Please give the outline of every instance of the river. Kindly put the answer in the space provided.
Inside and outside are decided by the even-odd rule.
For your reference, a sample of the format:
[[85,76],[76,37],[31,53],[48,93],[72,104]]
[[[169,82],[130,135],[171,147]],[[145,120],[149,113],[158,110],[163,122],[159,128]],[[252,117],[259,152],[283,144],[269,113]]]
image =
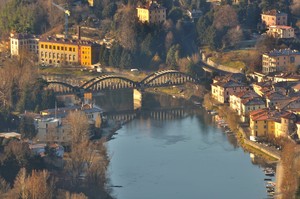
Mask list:
[[[108,150],[111,160],[108,173],[110,182],[108,186],[111,187],[113,196],[118,199],[197,199],[201,198],[206,199],[259,199],[268,198],[264,184],[265,175],[259,165],[253,164],[248,153],[238,146],[233,135],[228,135],[223,132],[212,123],[211,116],[199,107],[194,107],[190,108],[184,105],[172,112],[172,109],[160,106],[164,103],[157,104],[137,114],[134,119],[122,126],[113,137],[107,144]],[[168,102],[164,99],[168,105],[175,103]]]

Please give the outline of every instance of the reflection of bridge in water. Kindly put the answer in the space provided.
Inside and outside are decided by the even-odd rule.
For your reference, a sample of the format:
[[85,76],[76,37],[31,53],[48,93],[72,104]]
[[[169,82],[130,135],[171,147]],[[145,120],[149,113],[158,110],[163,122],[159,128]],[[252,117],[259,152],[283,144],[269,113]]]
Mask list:
[[63,80],[59,80],[51,78],[44,77],[48,85],[47,89],[53,89],[56,93],[61,94],[69,94],[73,93],[77,94],[81,94],[85,92],[96,92],[102,90],[124,89],[125,88],[135,89],[139,89],[159,87],[166,87],[176,85],[181,85],[187,82],[198,84],[200,83],[200,80],[193,77],[187,74],[174,70],[163,70],[165,71],[160,71],[149,75],[141,81],[134,81],[123,76],[115,75],[104,75],[90,79],[82,84],[75,80],[69,80],[67,79]]
[[151,119],[163,121],[167,120],[171,120],[184,118],[188,116],[192,111],[192,109],[188,109],[181,107],[177,108],[171,108],[163,109],[165,108],[160,109],[148,110],[134,110],[126,111],[110,112],[104,113],[104,115],[108,120],[112,120],[118,122],[125,123],[130,121],[136,118],[141,117],[146,119],[150,118]]

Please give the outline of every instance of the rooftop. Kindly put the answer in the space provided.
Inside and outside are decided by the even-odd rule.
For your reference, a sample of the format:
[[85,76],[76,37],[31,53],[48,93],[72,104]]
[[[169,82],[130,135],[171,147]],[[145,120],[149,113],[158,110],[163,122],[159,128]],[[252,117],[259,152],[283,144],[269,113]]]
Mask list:
[[249,87],[244,83],[238,82],[231,80],[230,80],[226,82],[217,82],[211,85],[223,87],[225,88],[234,87]]
[[289,26],[281,25],[277,25],[275,26],[269,26],[269,28],[273,28],[276,29],[274,28],[283,29],[293,29],[293,27]]
[[251,97],[253,98],[257,97],[261,97],[259,95],[252,90],[248,90],[250,91],[242,91],[237,93],[233,93],[232,95],[237,97],[243,99]]
[[253,111],[250,112],[250,116],[253,121],[262,121],[267,120],[274,121],[278,121],[281,119],[279,118],[295,119],[295,115],[291,112],[287,111],[283,111],[275,110],[267,108],[263,108],[265,109],[261,109]]
[[276,56],[291,55],[300,55],[300,52],[296,50],[292,50],[288,48],[289,49],[275,49],[269,52],[270,53],[265,53],[265,55],[272,56]]
[[7,139],[12,138],[16,138],[20,139],[21,138],[21,134],[20,133],[12,132],[7,132],[3,133],[0,133],[0,137],[6,138]]
[[167,9],[156,2],[156,1],[151,0],[149,1],[148,1],[146,5],[138,6],[138,8],[142,8],[150,10],[161,9]]
[[37,36],[32,34],[26,33],[11,33],[10,36],[10,38],[16,39],[20,39],[18,40],[23,39],[29,39],[40,38]]
[[242,104],[247,105],[265,105],[265,103],[262,98],[254,97],[249,97],[251,98],[247,98],[242,100]]
[[84,46],[84,45],[89,46],[93,46],[100,45],[95,42],[90,41],[86,40],[71,39],[61,38],[49,36],[48,37],[44,37],[40,38],[40,42],[58,43],[70,44]]
[[262,13],[265,15],[280,16],[288,15],[286,13],[279,11],[275,9],[271,10],[269,10]]

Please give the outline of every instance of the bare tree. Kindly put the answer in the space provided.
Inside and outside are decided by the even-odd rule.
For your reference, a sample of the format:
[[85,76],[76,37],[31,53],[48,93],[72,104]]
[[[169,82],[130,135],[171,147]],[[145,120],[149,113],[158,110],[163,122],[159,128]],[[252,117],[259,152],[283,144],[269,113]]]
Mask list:
[[0,179],[0,196],[3,195],[1,196],[5,196],[5,194],[10,190],[10,186],[1,176]]
[[88,197],[87,197],[82,193],[78,193],[80,194],[74,193],[66,192],[65,199],[88,199]]
[[243,36],[243,32],[241,28],[239,27],[241,26],[235,26],[237,27],[232,27],[227,33],[225,38],[228,40],[229,46],[231,46],[236,47],[238,43],[242,40]]
[[283,149],[281,155],[281,163],[283,171],[283,176],[281,185],[280,189],[282,193],[282,198],[285,199],[290,199],[295,197],[295,193],[297,188],[297,181],[298,181],[296,169],[295,164],[295,150],[296,145],[290,141],[289,141],[284,144]]
[[72,148],[79,143],[80,143],[89,139],[89,126],[88,119],[84,113],[80,111],[74,111],[76,112],[71,112],[67,117],[67,119],[66,119],[70,129],[69,129],[71,137],[71,146]]
[[47,170],[39,171],[40,172],[33,170],[31,174],[32,175],[27,175],[26,169],[22,168],[16,178],[13,189],[8,193],[8,198],[12,198],[33,199],[41,199],[39,198],[48,199],[52,199],[53,188],[53,184],[50,183],[49,178],[50,176]]
[[115,20],[117,24],[118,33],[118,37],[120,40],[121,45],[126,49],[133,51],[137,48],[137,43],[136,39],[137,37],[137,33],[136,28],[137,20],[134,8],[129,5],[127,5],[117,11],[116,18]]
[[290,7],[291,8],[291,12],[295,15],[299,15],[298,16],[300,15],[300,1],[294,0]]
[[81,182],[86,182],[83,184],[103,185],[106,180],[106,171],[109,161],[106,153],[106,149],[103,141],[93,142],[89,140],[88,120],[85,115],[81,112],[74,112],[69,114],[68,119],[70,127],[71,139],[71,151],[68,155],[69,157],[66,162],[66,168],[65,166],[66,173],[68,173],[71,179],[72,185],[77,186]]
[[222,30],[225,27],[236,27],[238,24],[238,19],[236,11],[229,5],[225,5],[220,7],[216,10],[216,11],[214,15],[214,25],[218,30]]

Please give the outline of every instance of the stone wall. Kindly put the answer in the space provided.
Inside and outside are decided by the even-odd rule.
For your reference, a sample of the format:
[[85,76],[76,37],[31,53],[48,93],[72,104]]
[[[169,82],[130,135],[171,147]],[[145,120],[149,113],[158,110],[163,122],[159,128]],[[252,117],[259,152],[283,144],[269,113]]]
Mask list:
[[216,63],[211,60],[211,58],[207,58],[207,59],[206,63],[211,66],[217,69],[232,73],[239,73],[242,72],[238,69],[226,66]]
[[240,73],[242,72],[238,69],[237,69],[230,67],[226,66],[216,63],[210,59],[212,58],[210,57],[209,56],[205,54],[206,53],[200,50],[201,58],[202,56],[202,61],[208,65],[217,69],[232,73]]

